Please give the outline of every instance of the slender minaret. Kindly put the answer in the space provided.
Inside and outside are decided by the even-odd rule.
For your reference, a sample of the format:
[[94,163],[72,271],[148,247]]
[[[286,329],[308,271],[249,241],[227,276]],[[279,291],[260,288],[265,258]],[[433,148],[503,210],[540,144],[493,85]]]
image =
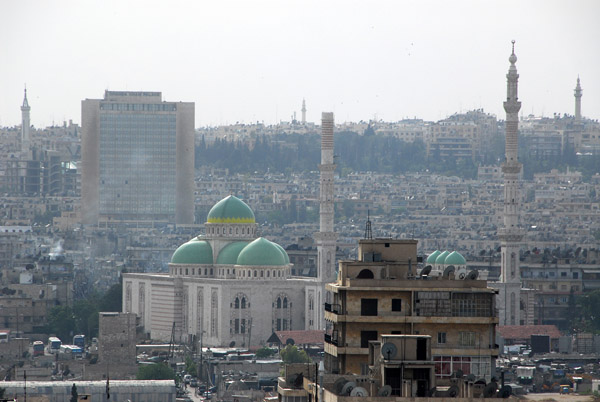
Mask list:
[[499,236],[501,243],[501,279],[502,287],[499,294],[501,302],[498,307],[500,311],[500,325],[520,325],[520,298],[521,280],[519,264],[519,256],[520,244],[523,238],[524,234],[519,225],[519,176],[522,166],[518,161],[518,113],[521,107],[521,103],[518,99],[518,80],[519,76],[515,65],[517,58],[514,52],[514,41],[512,41],[512,53],[509,58],[510,65],[507,77],[507,99],[503,104],[506,114],[506,136],[505,153],[506,159],[502,166],[502,170],[504,177],[504,193],[503,226],[499,231]]
[[580,84],[580,80],[579,75],[577,79],[577,84],[575,90],[574,89],[575,103],[575,119],[577,123],[581,123],[581,107],[582,89]]
[[302,124],[306,124],[306,104],[304,98],[302,102],[302,107],[301,111],[302,113]]
[[[336,257],[336,245],[337,235],[334,231],[334,171],[336,167],[334,163],[334,117],[333,113],[322,112],[322,128],[321,163],[319,166],[320,174],[320,192],[319,196],[320,210],[320,231],[314,234],[318,252],[317,273],[317,280],[320,284],[320,302],[330,302],[330,296],[325,293],[325,284],[334,281],[336,278],[335,261]],[[319,312],[320,316],[317,322],[320,323],[320,328],[324,328],[324,320],[323,313]]]
[[21,107],[22,117],[21,142],[21,152],[25,154],[29,152],[30,148],[30,111],[31,109],[28,103],[27,96],[27,91],[25,87],[24,92],[24,98],[23,103]]

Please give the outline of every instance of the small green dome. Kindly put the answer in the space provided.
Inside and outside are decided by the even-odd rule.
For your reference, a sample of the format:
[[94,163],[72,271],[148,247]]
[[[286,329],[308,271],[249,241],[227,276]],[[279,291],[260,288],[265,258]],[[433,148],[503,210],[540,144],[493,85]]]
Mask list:
[[222,249],[220,251],[217,257],[216,264],[229,264],[233,265],[237,263],[237,260],[241,250],[249,244],[249,242],[240,241],[238,242],[234,242],[227,245]]
[[459,253],[455,251],[454,251],[448,255],[445,260],[445,264],[448,265],[466,265],[466,261],[464,257]]
[[281,266],[287,264],[284,255],[276,245],[268,240],[261,237],[255,240],[246,246],[240,253],[237,260],[237,265],[251,265]]
[[289,257],[287,253],[283,247],[277,243],[275,243],[273,242],[274,245],[278,247],[278,249],[282,252],[286,262],[287,265],[288,263],[289,265],[290,261]]
[[448,251],[444,251],[436,257],[436,264],[443,264],[445,263],[445,259],[449,254],[449,252]]
[[180,246],[174,253],[171,260],[171,263],[180,264],[213,264],[213,258],[212,249],[208,241],[193,239],[188,242]]
[[234,196],[230,195],[213,206],[209,212],[207,218],[207,223],[255,223],[255,217],[253,212],[249,206],[238,198]]
[[438,250],[435,250],[434,252],[429,255],[426,261],[427,264],[435,264],[437,256],[442,253]]

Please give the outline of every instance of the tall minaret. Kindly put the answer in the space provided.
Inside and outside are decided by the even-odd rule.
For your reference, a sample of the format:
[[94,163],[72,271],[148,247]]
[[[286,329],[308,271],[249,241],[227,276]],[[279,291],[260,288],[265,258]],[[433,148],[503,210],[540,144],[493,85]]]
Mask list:
[[25,154],[29,152],[30,148],[30,111],[31,109],[28,103],[27,96],[27,91],[25,87],[24,92],[24,98],[23,103],[21,107],[22,115],[21,143],[21,152]]
[[306,124],[306,104],[304,99],[303,98],[302,105],[302,110],[301,108],[302,116],[302,123],[303,125]]
[[[322,112],[322,134],[320,174],[320,192],[319,196],[320,210],[320,231],[314,234],[318,252],[317,273],[317,280],[321,285],[320,295],[321,307],[323,302],[330,302],[330,298],[325,292],[325,284],[334,281],[336,277],[335,263],[336,257],[336,245],[337,235],[334,231],[334,171],[336,167],[334,163],[334,113]],[[320,316],[317,322],[320,323],[320,327],[324,328],[324,318],[321,311]]]
[[499,294],[501,302],[498,306],[500,314],[500,325],[520,325],[520,316],[521,278],[519,264],[519,257],[520,243],[525,235],[519,226],[519,176],[522,166],[518,161],[518,113],[521,107],[521,103],[518,99],[518,80],[519,76],[515,65],[517,58],[514,52],[514,41],[512,41],[512,53],[509,58],[510,65],[507,77],[507,99],[503,104],[506,114],[506,138],[505,153],[506,159],[502,166],[502,170],[504,177],[504,193],[503,226],[498,232],[501,243],[501,279],[502,287]]
[[575,100],[575,119],[577,123],[581,123],[581,107],[582,89],[580,84],[580,80],[579,75],[577,79],[577,84],[574,92]]

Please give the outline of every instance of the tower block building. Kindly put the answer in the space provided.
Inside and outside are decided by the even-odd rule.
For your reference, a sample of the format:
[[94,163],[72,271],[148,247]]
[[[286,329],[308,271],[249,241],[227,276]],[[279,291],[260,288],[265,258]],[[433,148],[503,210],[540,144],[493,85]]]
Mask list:
[[[329,302],[329,299],[325,293],[325,284],[336,280],[335,262],[337,234],[334,231],[334,173],[336,166],[334,163],[334,115],[330,112],[322,112],[322,133],[320,175],[320,192],[319,196],[320,210],[320,231],[314,234],[318,252],[317,271],[317,278],[321,285],[318,301],[320,306],[324,302]],[[325,323],[322,310],[318,308],[319,312],[318,322],[321,328],[324,328]]]

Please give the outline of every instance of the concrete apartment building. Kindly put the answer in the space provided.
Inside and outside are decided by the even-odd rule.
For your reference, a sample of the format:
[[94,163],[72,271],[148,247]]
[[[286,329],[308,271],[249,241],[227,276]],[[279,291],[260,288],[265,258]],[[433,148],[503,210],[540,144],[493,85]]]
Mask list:
[[194,102],[167,102],[162,100],[162,93],[155,92],[106,91],[103,99],[87,99],[82,102],[82,159],[81,163],[82,183],[82,224],[97,224],[101,221],[132,221],[159,220],[181,224],[194,223],[193,189],[194,167]]
[[358,261],[340,261],[337,281],[327,285],[327,290],[333,293],[333,303],[325,305],[325,318],[332,328],[325,334],[325,371],[332,374],[349,373],[367,375],[368,368],[369,344],[373,341],[380,341],[384,335],[404,334],[432,336],[431,347],[437,381],[441,385],[450,380],[450,376],[460,368],[465,375],[472,374],[485,378],[489,381],[495,370],[495,361],[499,351],[495,341],[495,329],[498,321],[493,288],[489,288],[486,281],[467,276],[465,280],[454,279],[454,273],[437,277],[429,276],[417,269],[417,240],[365,239],[359,241]]

